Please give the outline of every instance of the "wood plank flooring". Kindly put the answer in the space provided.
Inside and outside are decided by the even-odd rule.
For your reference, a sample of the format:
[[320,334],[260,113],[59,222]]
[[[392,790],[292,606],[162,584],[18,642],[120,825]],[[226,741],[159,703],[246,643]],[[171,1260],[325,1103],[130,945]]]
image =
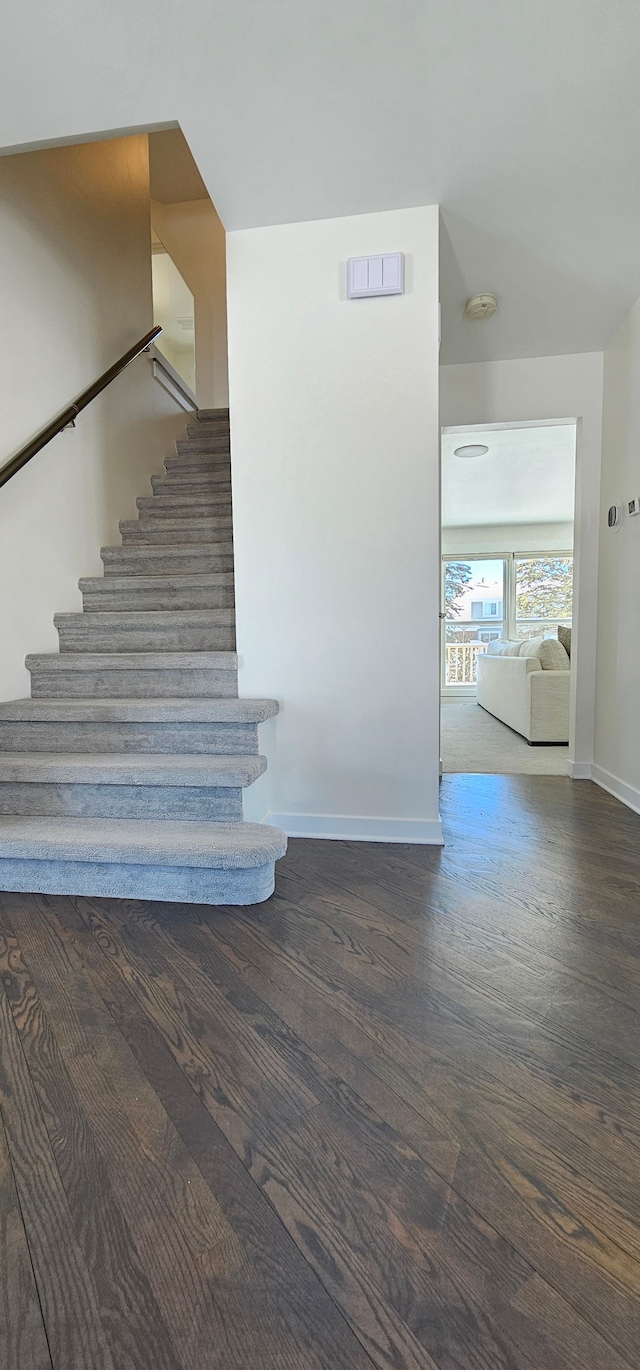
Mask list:
[[556,777],[455,775],[442,782],[445,849],[292,840],[272,900],[247,910],[0,894],[0,1363],[2,1370],[538,1370],[639,1370],[640,1341],[640,819],[592,784]]

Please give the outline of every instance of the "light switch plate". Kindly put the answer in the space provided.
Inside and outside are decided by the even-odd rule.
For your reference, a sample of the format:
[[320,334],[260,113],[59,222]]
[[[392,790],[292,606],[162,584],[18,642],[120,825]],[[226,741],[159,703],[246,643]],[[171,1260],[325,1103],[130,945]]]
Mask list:
[[347,263],[347,294],[350,299],[399,294],[404,293],[404,253],[399,252],[366,257],[350,258]]

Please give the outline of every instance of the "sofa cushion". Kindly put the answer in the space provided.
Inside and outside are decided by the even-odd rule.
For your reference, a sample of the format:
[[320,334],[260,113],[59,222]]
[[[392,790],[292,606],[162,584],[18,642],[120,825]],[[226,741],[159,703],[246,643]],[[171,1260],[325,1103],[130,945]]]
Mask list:
[[488,647],[487,655],[504,656],[515,656],[519,655],[520,647],[520,641],[497,640],[493,640]]
[[540,636],[535,638],[523,640],[519,645],[519,655],[523,657],[538,657],[540,647],[544,639]]
[[570,660],[564,647],[556,638],[545,638],[540,647],[538,654],[543,670],[561,671],[570,669]]
[[572,631],[570,626],[563,625],[559,625],[557,631],[558,640],[561,642],[569,658],[571,657],[571,639]]
[[521,644],[520,656],[539,659],[542,670],[562,671],[570,669],[570,661],[565,649],[556,638],[539,638],[529,639]]

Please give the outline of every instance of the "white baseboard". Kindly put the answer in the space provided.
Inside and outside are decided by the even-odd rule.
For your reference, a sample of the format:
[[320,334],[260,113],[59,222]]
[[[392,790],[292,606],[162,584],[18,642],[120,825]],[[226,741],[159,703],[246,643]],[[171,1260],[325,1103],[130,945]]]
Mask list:
[[640,814],[640,791],[634,787],[627,784],[619,778],[594,764],[591,768],[591,779],[597,784],[634,811]]
[[586,780],[591,779],[592,767],[592,763],[583,763],[567,761],[566,766],[567,775],[574,780]]
[[265,820],[268,824],[282,828],[288,837],[303,837],[333,840],[345,840],[443,846],[444,842],[441,819],[431,821],[402,819],[305,814],[287,814],[269,813]]

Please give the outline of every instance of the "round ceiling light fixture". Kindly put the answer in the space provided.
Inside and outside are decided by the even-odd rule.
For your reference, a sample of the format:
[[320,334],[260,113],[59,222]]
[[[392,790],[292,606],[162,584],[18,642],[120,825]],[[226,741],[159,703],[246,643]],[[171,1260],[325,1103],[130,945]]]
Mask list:
[[480,293],[468,299],[465,306],[465,314],[467,318],[474,320],[480,320],[488,318],[495,314],[498,308],[498,303],[495,295],[488,293]]
[[481,444],[469,444],[461,446],[454,450],[454,455],[461,458],[470,458],[482,456],[488,453],[488,447]]

